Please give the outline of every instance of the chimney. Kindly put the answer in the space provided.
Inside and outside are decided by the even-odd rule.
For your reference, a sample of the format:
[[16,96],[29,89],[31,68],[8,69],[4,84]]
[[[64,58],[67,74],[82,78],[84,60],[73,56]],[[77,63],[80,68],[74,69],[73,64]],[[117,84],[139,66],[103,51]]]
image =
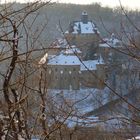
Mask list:
[[84,23],[82,24],[87,24],[88,22],[88,15],[86,11],[84,11],[82,12],[81,21]]

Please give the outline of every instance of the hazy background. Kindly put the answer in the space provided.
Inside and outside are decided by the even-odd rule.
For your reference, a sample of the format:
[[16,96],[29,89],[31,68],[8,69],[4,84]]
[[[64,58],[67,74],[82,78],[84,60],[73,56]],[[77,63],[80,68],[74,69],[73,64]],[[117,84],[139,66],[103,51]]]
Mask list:
[[[65,3],[80,4],[92,4],[96,2],[101,4],[102,6],[106,6],[113,7],[120,6],[120,1],[121,1],[121,2],[123,6],[131,9],[136,9],[134,8],[140,9],[140,1],[138,0],[51,0],[53,2]],[[0,0],[1,3],[10,2],[20,2],[22,3],[31,2],[38,1],[36,0]],[[41,0],[44,1],[49,1],[47,0]]]

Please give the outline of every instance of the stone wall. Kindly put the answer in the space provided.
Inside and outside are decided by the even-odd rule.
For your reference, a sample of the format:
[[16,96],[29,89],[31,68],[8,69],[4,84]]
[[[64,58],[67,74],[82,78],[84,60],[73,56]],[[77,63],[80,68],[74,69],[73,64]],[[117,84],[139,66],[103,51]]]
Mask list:
[[76,45],[82,52],[83,58],[85,58],[87,60],[93,59],[91,54],[97,53],[96,52],[99,45],[99,38],[98,34],[65,34],[65,36],[68,41],[71,45]]
[[80,65],[48,65],[47,67],[46,74],[47,72],[46,76],[48,83],[48,88],[53,89],[61,89],[78,90],[79,88],[79,77]]

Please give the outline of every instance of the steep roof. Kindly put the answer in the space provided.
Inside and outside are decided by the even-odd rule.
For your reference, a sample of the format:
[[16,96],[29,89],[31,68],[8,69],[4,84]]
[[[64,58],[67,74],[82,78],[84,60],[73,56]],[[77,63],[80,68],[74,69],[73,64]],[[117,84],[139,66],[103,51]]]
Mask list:
[[68,45],[67,41],[65,40],[67,39],[62,38],[58,38],[50,44],[50,48],[66,48]]
[[83,11],[81,17],[81,19],[76,21],[74,21],[69,24],[69,28],[68,31],[64,32],[67,34],[71,33],[74,34],[99,34],[99,32],[94,22],[88,19],[88,15],[86,11]]
[[[81,22],[75,22],[74,25],[73,29],[74,27],[74,32],[72,33],[78,33],[78,30],[80,30],[80,33],[83,34],[92,34],[96,32],[94,31],[96,28],[94,24],[90,21],[89,20],[86,24],[80,21]],[[79,27],[78,28],[78,26],[79,26]]]
[[66,50],[62,52],[65,53],[63,54],[70,55],[81,54],[82,53],[81,50],[74,45],[70,46],[68,46]]
[[[72,26],[73,30],[73,31],[70,33],[74,34],[92,34],[99,33],[99,32],[96,26],[92,21],[88,21],[87,23],[83,23],[82,21],[75,21]],[[71,32],[67,31],[64,33],[69,33]]]
[[114,36],[113,34],[111,37],[112,38],[106,38],[104,39],[104,43],[99,44],[99,47],[114,47],[115,48],[122,47],[122,43],[123,44],[121,40],[120,40],[115,37]]
[[81,62],[77,56],[71,55],[73,56],[69,55],[67,55],[61,54],[57,56],[53,56],[49,58],[48,65],[78,65],[80,66],[80,70],[82,71],[91,70],[95,70],[97,69],[96,65],[100,64],[104,64],[103,59],[101,57],[97,60],[93,60],[83,61]]
[[97,69],[96,65],[100,64],[104,64],[103,59],[102,60],[101,56],[99,60],[93,60],[83,61],[81,64],[81,71],[90,70],[96,70]]
[[71,55],[73,56],[69,55],[59,54],[61,55],[55,56],[54,57],[49,59],[48,65],[80,65],[80,62],[77,56]]

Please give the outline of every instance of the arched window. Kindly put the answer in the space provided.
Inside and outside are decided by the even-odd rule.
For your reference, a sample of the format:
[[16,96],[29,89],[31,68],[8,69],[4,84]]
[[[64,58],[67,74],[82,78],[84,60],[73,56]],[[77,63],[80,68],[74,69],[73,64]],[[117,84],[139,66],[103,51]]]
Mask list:
[[70,74],[73,72],[69,71],[69,75]]
[[60,73],[63,74],[63,70],[61,70]]
[[79,71],[79,74],[81,74],[81,71]]
[[53,71],[49,70],[49,74],[51,74],[51,72]]

